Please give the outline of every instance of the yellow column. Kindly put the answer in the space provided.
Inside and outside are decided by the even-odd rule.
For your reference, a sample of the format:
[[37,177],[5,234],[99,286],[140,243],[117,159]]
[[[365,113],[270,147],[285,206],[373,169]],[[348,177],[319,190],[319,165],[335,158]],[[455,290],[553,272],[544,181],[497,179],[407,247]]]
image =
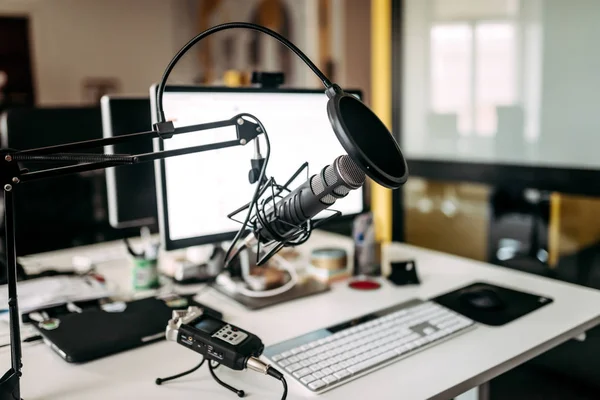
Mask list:
[[[391,9],[391,0],[371,0],[371,63],[372,109],[387,127],[391,130],[392,120],[391,114],[392,108],[391,49],[391,24],[392,20]],[[371,188],[371,207],[374,215],[377,239],[384,243],[390,242],[392,238],[392,192],[372,182]]]
[[558,265],[560,254],[560,238],[561,226],[560,222],[561,210],[561,196],[558,192],[553,192],[550,197],[550,214],[548,234],[548,266],[553,269]]

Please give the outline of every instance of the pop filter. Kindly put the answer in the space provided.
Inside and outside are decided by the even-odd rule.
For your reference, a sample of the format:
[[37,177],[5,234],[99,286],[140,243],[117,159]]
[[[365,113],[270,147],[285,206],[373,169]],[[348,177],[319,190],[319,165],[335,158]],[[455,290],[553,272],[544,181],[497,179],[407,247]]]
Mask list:
[[329,98],[327,109],[330,122],[338,139],[355,164],[361,168],[366,175],[381,185],[395,190],[407,181],[408,175],[408,167],[399,147],[392,135],[383,123],[367,106],[354,96],[346,93],[338,85],[332,85],[326,92]]

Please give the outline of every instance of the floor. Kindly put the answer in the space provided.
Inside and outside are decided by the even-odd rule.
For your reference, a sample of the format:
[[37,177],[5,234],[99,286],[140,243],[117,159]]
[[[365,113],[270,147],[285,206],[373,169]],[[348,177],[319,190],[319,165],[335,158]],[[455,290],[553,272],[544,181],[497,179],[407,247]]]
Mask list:
[[[497,378],[490,382],[490,400],[516,399],[541,400],[600,400],[600,326],[588,331],[586,340],[582,342],[572,340]],[[551,274],[553,278],[595,288],[600,289],[600,244],[586,250],[577,257],[568,257],[562,260],[555,272]],[[548,275],[547,270],[538,264],[534,263],[529,265],[523,264],[512,267],[541,275]],[[581,271],[577,267],[583,261],[589,267]]]

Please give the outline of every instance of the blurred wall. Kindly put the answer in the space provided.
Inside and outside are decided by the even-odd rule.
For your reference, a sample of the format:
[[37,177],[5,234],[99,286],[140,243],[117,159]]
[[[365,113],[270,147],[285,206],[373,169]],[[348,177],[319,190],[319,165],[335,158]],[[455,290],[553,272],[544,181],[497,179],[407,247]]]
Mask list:
[[[83,81],[88,78],[115,78],[119,83],[119,92],[129,94],[145,94],[151,84],[159,79],[166,64],[180,47],[203,28],[200,24],[202,7],[208,0],[0,0],[0,15],[26,16],[30,19],[32,58],[37,101],[39,105],[80,104],[84,101]],[[331,28],[330,55],[335,64],[335,80],[344,86],[363,89],[367,103],[370,99],[370,0],[329,0],[331,9],[329,23]],[[316,62],[320,56],[318,0],[281,0],[291,18],[290,39]],[[211,37],[210,60],[219,78],[228,69],[248,70],[249,35],[242,31],[229,31]],[[214,9],[207,18],[208,26],[231,21],[249,21],[262,0],[218,0]],[[187,55],[173,72],[171,83],[194,83],[203,72],[198,51],[203,51],[201,45]],[[292,72],[287,80],[292,87],[319,87],[319,82],[299,59],[292,57]],[[233,42],[234,56],[232,62],[226,62],[223,53],[228,40]],[[265,36],[265,42],[273,41]]]
[[344,30],[345,34],[344,39],[344,57],[343,80],[342,84],[350,88],[357,88],[362,89],[367,105],[370,101],[371,75],[371,21],[371,1],[367,0],[344,0]]
[[[150,85],[159,79],[165,66],[179,47],[195,32],[196,15],[188,12],[191,2],[186,0],[70,0],[33,1],[0,0],[0,15],[21,15],[30,17],[34,79],[36,83],[36,97],[40,105],[82,103],[84,96],[82,84],[86,78],[117,78],[122,93],[147,93]],[[175,78],[184,79],[194,70],[188,66],[174,72]]]

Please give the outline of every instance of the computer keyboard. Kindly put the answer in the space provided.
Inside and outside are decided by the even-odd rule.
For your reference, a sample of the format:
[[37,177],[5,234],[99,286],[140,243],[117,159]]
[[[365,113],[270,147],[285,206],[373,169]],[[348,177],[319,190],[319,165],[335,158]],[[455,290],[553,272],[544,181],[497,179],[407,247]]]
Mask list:
[[322,392],[340,385],[390,363],[413,354],[422,349],[464,332],[474,326],[474,321],[431,301],[411,300],[411,301],[378,311],[338,325],[316,331],[267,347],[263,354],[282,370],[313,392]]

